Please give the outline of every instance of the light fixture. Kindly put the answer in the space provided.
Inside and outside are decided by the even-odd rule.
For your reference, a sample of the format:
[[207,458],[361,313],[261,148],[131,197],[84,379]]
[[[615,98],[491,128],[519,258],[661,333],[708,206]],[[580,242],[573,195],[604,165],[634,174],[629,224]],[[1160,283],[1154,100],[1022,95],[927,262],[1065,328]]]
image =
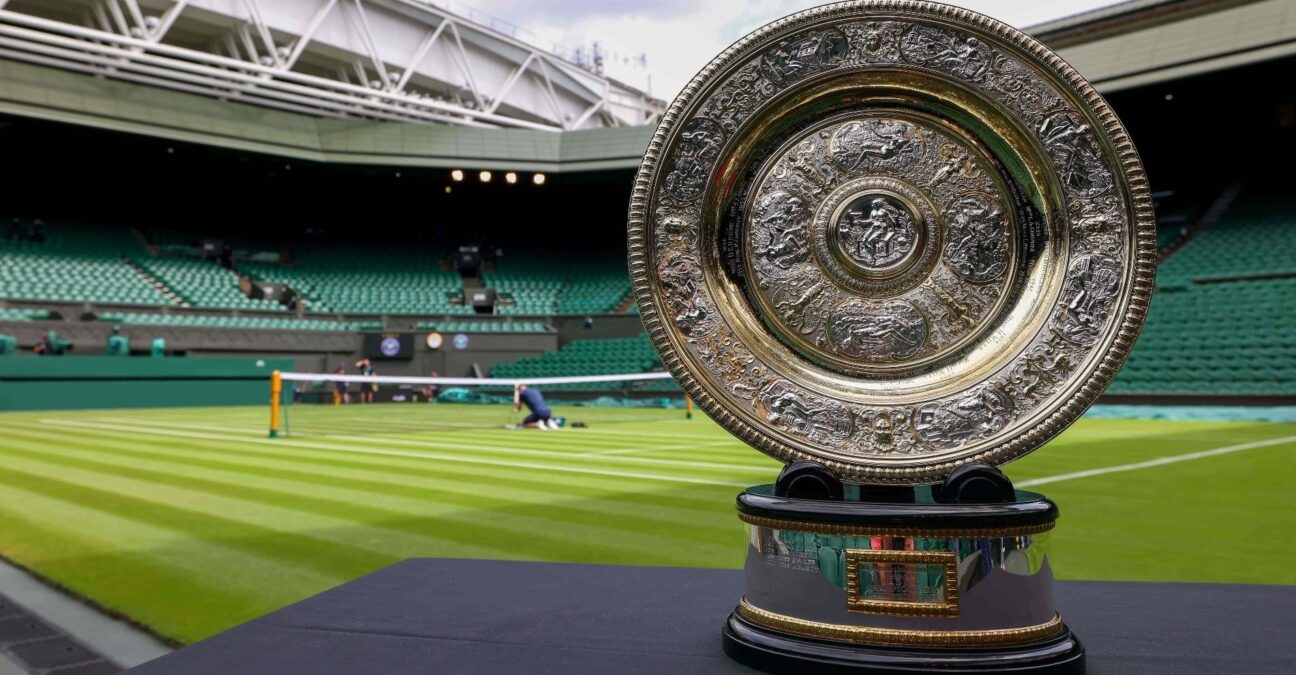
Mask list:
[[457,182],[461,182],[464,178],[464,174],[463,170],[459,169],[453,169],[450,174],[453,181]]
[[479,178],[482,183],[487,183],[491,182],[492,178],[492,174],[489,170],[484,170],[479,173]]
[[446,185],[444,189],[445,193],[448,194],[452,193],[452,187],[448,185]]
[[546,180],[545,174],[541,173],[536,173],[533,177],[533,181],[534,185],[540,186],[545,184]]
[[505,174],[505,182],[511,185],[517,183],[517,174],[513,172],[509,172]]

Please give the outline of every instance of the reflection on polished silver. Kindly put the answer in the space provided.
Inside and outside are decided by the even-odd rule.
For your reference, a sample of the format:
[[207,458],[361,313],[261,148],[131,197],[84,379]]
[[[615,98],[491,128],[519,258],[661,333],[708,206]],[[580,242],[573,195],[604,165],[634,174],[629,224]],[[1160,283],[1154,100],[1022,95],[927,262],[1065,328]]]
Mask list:
[[1035,449],[1073,421],[1096,397],[1126,357],[1146,312],[1155,260],[1154,224],[1145,176],[1128,138],[1109,108],[1084,80],[1042,46],[1008,26],[957,8],[900,0],[830,4],[786,18],[743,39],[702,71],[671,106],[644,157],[630,210],[630,269],[645,327],[668,368],[703,409],[740,438],[782,461],[814,459],[844,478],[889,483],[931,482],[968,462],[1003,463]]
[[1049,623],[1056,615],[1052,594],[1052,575],[1047,559],[1048,533],[979,537],[970,531],[966,536],[841,535],[750,525],[744,596],[751,605],[771,613],[804,621],[842,626],[909,631],[997,631],[1029,628]]

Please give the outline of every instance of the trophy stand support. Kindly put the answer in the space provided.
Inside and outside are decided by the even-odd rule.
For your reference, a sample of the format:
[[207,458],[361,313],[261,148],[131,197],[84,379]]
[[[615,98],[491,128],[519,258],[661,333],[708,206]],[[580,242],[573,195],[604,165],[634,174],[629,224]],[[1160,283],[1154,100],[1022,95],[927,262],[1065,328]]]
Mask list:
[[1041,495],[1017,490],[999,469],[981,464],[964,465],[933,486],[845,485],[827,468],[813,462],[798,462],[785,467],[774,485],[751,487],[738,497],[739,516],[750,526],[744,597],[723,628],[724,652],[740,663],[770,673],[886,673],[941,672],[1084,673],[1084,648],[1053,608],[1052,577],[1045,554],[1047,535],[1057,517],[1057,507]]

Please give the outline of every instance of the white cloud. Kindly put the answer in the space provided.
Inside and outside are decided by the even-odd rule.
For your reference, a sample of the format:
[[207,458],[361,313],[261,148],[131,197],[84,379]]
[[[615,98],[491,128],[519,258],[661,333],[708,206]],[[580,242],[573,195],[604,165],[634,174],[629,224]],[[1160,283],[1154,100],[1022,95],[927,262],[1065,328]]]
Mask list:
[[[745,34],[775,19],[822,4],[803,0],[725,0],[709,2],[702,0],[455,0],[459,3],[517,26],[524,32],[518,36],[543,46],[560,45],[570,49],[599,42],[610,55],[606,65],[607,73],[633,86],[650,89],[655,96],[669,101],[707,62]],[[1103,5],[1113,4],[1111,0],[956,0],[951,3],[984,13],[1021,28]],[[634,57],[644,55],[647,67],[641,67]]]

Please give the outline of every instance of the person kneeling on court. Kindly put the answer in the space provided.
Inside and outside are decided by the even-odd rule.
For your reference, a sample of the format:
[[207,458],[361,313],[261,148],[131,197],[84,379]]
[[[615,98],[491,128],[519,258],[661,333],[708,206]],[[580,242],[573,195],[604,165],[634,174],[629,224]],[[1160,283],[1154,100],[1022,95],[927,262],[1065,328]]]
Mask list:
[[515,412],[520,411],[522,404],[526,405],[531,413],[522,421],[521,428],[558,429],[557,423],[553,421],[551,412],[539,390],[518,383],[515,387],[514,404]]

